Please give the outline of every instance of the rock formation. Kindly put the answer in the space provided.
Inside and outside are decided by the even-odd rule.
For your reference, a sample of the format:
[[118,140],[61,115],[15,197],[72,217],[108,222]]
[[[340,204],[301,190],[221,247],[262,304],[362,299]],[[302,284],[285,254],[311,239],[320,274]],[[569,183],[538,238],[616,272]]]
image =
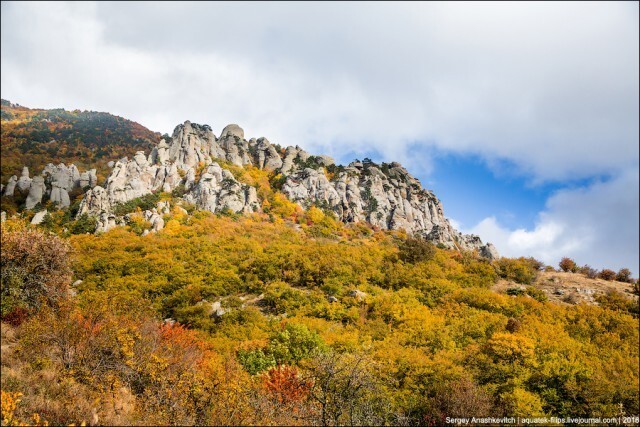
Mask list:
[[66,166],[63,162],[57,166],[50,163],[44,169],[41,175],[30,178],[28,168],[24,167],[19,180],[15,175],[10,178],[4,190],[3,196],[14,197],[16,188],[24,194],[29,192],[25,204],[26,209],[33,209],[38,203],[42,203],[48,200],[60,207],[67,207],[71,204],[69,193],[75,189],[81,189],[95,187],[97,183],[96,169],[80,173],[75,165]]
[[32,179],[30,184],[29,191],[25,204],[26,209],[32,209],[39,203],[41,203],[46,189],[45,184],[44,178],[41,176],[37,176]]
[[36,213],[32,219],[31,224],[36,225],[41,224],[43,221],[48,212],[47,211],[46,209],[42,211]]
[[[259,210],[256,188],[238,182],[230,171],[222,168],[214,159],[219,159],[241,166],[261,161],[263,166],[273,167],[279,157],[271,145],[263,137],[259,142],[252,139],[251,143],[243,139],[245,133],[238,125],[229,125],[223,131],[220,139],[216,138],[209,126],[196,124],[186,121],[184,124],[177,126],[170,141],[162,140],[146,158],[143,152],[138,152],[132,160],[122,159],[116,162],[104,188],[99,185],[87,192],[81,204],[78,215],[87,214],[100,217],[105,213],[110,214],[116,205],[158,191],[170,192],[181,186],[185,187],[184,199],[200,208],[214,212],[225,210],[247,213]],[[108,226],[113,222],[100,222]],[[249,150],[260,145],[261,149]]]
[[115,226],[117,220],[112,213],[116,205],[158,191],[170,192],[182,186],[184,200],[212,213],[226,210],[245,213],[259,211],[260,205],[255,188],[238,182],[231,172],[220,165],[220,160],[239,166],[249,165],[283,174],[284,180],[281,190],[288,198],[305,208],[316,205],[334,212],[342,222],[366,221],[379,228],[388,230],[403,229],[414,235],[418,235],[451,248],[479,250],[486,257],[493,258],[498,255],[492,244],[484,245],[478,236],[464,235],[454,229],[444,215],[441,203],[431,191],[427,190],[398,163],[378,165],[368,160],[353,162],[345,167],[335,165],[333,159],[326,156],[312,156],[298,146],[291,146],[283,150],[273,145],[265,138],[245,140],[244,130],[235,124],[227,125],[217,139],[210,126],[186,122],[176,127],[169,141],[163,139],[146,158],[143,152],[138,152],[133,159],[122,159],[115,163],[104,188],[97,186],[87,192],[77,215],[87,214],[99,217],[99,231]]
[[31,179],[29,176],[29,171],[28,167],[25,166],[22,171],[21,176],[18,180],[16,185],[19,190],[23,191],[28,190],[31,184]]
[[[367,159],[353,162],[346,166],[337,166],[329,156],[312,156],[297,145],[284,148],[271,144],[265,137],[245,139],[244,129],[235,124],[226,125],[218,139],[209,126],[186,122],[176,127],[171,137],[161,140],[148,155],[139,150],[132,159],[124,158],[108,164],[113,169],[103,186],[98,186],[95,169],[81,173],[74,165],[47,165],[42,175],[31,179],[25,166],[20,179],[13,175],[7,184],[4,195],[12,195],[16,188],[29,191],[26,209],[31,209],[45,197],[63,207],[70,205],[69,192],[76,188],[90,188],[83,198],[77,215],[91,215],[97,219],[97,231],[104,231],[127,222],[127,218],[116,215],[118,205],[155,192],[173,192],[199,208],[213,212],[228,211],[239,213],[259,212],[261,204],[255,188],[238,181],[231,171],[224,168],[225,163],[243,167],[251,166],[281,174],[283,180],[281,190],[284,195],[304,208],[314,205],[333,212],[344,223],[365,221],[382,230],[401,229],[447,247],[461,249],[476,249],[484,256],[495,259],[497,252],[491,244],[484,245],[478,236],[462,234],[453,228],[444,215],[441,203],[433,193],[425,188],[398,163],[376,164]],[[168,212],[168,207],[158,205],[154,210],[145,212],[145,219],[152,225],[150,231],[160,231],[164,225],[162,215]]]
[[[420,235],[431,241],[442,244],[450,248],[482,250],[484,254],[493,256],[497,253],[493,247],[485,247],[477,236],[466,236],[455,230],[444,216],[442,205],[432,192],[423,188],[418,180],[411,176],[400,164],[396,163],[378,165],[368,160],[353,162],[346,167],[332,167],[333,179],[329,180],[324,171],[325,162],[315,157],[306,158],[288,147],[287,158],[293,158],[292,162],[284,161],[288,172],[282,191],[287,197],[306,208],[313,204],[332,210],[342,222],[357,222],[366,221],[381,229],[403,229],[414,235]],[[300,166],[312,163],[311,167]]]
[[4,190],[4,195],[6,196],[13,197],[15,190],[16,185],[18,180],[17,176],[13,175],[9,180]]

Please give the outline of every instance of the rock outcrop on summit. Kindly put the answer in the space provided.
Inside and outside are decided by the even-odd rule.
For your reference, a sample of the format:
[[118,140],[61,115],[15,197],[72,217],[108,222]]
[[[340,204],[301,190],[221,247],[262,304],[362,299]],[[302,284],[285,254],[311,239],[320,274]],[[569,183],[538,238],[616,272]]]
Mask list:
[[[112,212],[116,205],[158,191],[171,192],[181,186],[184,188],[184,199],[203,209],[213,212],[217,212],[227,209],[233,212],[249,213],[260,210],[255,188],[238,182],[230,171],[223,169],[213,159],[220,158],[239,165],[253,164],[248,155],[248,142],[236,144],[239,140],[238,131],[228,131],[229,125],[223,132],[224,138],[217,139],[209,126],[187,123],[177,126],[170,141],[162,140],[146,158],[145,152],[138,152],[131,160],[124,158],[115,163],[114,167],[104,187],[98,186],[87,192],[80,206],[78,215],[87,214],[97,216],[103,216]],[[233,145],[234,150],[224,151],[222,146]]]
[[460,249],[475,249],[488,258],[497,258],[497,252],[491,244],[483,244],[478,236],[462,234],[453,228],[444,215],[441,203],[432,192],[423,188],[419,181],[398,163],[378,165],[367,159],[353,162],[345,167],[336,165],[329,156],[313,156],[296,145],[282,149],[270,143],[266,138],[246,139],[242,128],[235,124],[226,126],[218,139],[209,125],[200,125],[188,121],[176,127],[171,138],[164,139],[146,156],[144,152],[139,152],[131,159],[124,158],[116,162],[104,186],[95,186],[87,192],[77,215],[88,214],[100,218],[99,230],[104,231],[119,223],[112,210],[119,204],[158,191],[170,192],[180,188],[184,200],[211,212],[226,210],[239,213],[259,212],[261,206],[254,187],[239,182],[230,171],[219,164],[221,160],[237,166],[251,166],[281,174],[284,180],[281,190],[288,198],[305,208],[315,205],[333,212],[345,223],[366,221],[381,229],[402,229],[448,247]]
[[[368,160],[352,162],[346,167],[332,165],[329,169],[333,171],[333,179],[329,180],[322,168],[307,167],[290,171],[282,188],[283,193],[292,200],[306,207],[315,204],[329,209],[336,213],[339,219],[344,222],[357,222],[366,221],[377,227],[390,230],[403,229],[412,235],[419,235],[433,242],[440,243],[450,248],[465,249],[478,249],[484,255],[490,258],[497,257],[497,252],[492,244],[484,245],[478,236],[464,235],[453,228],[445,217],[441,203],[432,192],[423,188],[418,180],[410,175],[400,164],[396,163],[378,165]],[[311,159],[319,164],[324,165],[322,159]]]
[[[297,145],[284,148],[271,144],[265,137],[246,139],[242,128],[234,123],[226,126],[218,138],[209,126],[186,122],[176,127],[171,137],[165,137],[148,154],[139,150],[131,159],[125,158],[108,164],[113,169],[103,185],[98,185],[95,169],[82,173],[73,165],[47,165],[41,175],[31,178],[25,166],[20,178],[12,176],[4,189],[4,196],[13,196],[16,190],[28,193],[25,204],[28,210],[47,199],[63,208],[70,205],[69,191],[79,188],[87,189],[76,216],[87,215],[97,218],[97,231],[101,232],[126,222],[126,218],[115,215],[118,205],[157,192],[171,192],[201,209],[216,212],[252,213],[261,210],[256,188],[238,181],[232,172],[223,165],[250,166],[269,171],[280,177],[281,191],[286,197],[306,209],[314,205],[333,212],[344,223],[365,221],[383,230],[402,229],[413,235],[419,235],[433,242],[455,249],[476,249],[487,258],[497,258],[497,252],[491,244],[483,244],[478,236],[465,235],[454,229],[445,217],[440,200],[397,162],[376,164],[368,159],[353,162],[346,166],[336,165],[331,157],[311,155]],[[162,219],[157,212],[148,211],[145,218],[153,224],[152,232],[163,228]]]

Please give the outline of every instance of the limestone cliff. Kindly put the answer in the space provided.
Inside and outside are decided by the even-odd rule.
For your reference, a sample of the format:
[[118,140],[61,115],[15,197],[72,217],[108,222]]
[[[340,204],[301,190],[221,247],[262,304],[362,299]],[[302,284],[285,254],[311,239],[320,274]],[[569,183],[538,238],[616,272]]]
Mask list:
[[[219,138],[214,134],[210,126],[186,122],[176,127],[171,137],[163,140],[147,155],[140,150],[132,159],[124,158],[114,163],[113,168],[104,185],[95,185],[95,174],[80,174],[75,167],[49,165],[41,177],[30,179],[27,170],[20,179],[11,177],[4,194],[12,193],[17,188],[31,187],[27,201],[28,210],[48,192],[50,199],[64,206],[68,204],[68,191],[76,186],[88,184],[92,188],[86,192],[77,215],[87,214],[98,218],[98,231],[104,231],[125,221],[115,216],[114,210],[119,204],[156,192],[173,192],[199,208],[213,212],[227,210],[238,213],[259,212],[261,204],[255,188],[238,181],[231,172],[219,163],[245,167],[249,165],[282,175],[280,191],[290,199],[305,208],[315,205],[334,212],[338,219],[346,223],[366,221],[379,228],[391,230],[402,229],[448,247],[460,249],[476,249],[490,259],[498,256],[492,244],[484,245],[478,236],[464,235],[454,229],[445,217],[441,203],[431,191],[423,188],[420,182],[398,163],[376,164],[367,159],[340,166],[327,156],[312,156],[297,145],[283,149],[270,143],[266,138],[246,139],[242,128],[235,124],[225,126]],[[147,216],[158,214],[150,211]]]

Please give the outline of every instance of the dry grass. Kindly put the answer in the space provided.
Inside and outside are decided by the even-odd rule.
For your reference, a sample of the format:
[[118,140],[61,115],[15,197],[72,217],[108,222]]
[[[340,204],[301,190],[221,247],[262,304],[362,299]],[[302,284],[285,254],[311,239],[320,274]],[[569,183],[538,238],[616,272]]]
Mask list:
[[[622,293],[627,299],[638,301],[638,296],[632,293],[633,289],[633,284],[615,281],[606,281],[602,279],[590,279],[579,273],[555,272],[539,272],[536,278],[531,285],[532,286],[545,292],[551,302],[562,304],[583,303],[597,305],[595,297],[601,294],[603,295],[611,291],[616,291]],[[495,292],[505,293],[508,288],[512,287],[523,286],[506,280],[501,280],[492,287]]]

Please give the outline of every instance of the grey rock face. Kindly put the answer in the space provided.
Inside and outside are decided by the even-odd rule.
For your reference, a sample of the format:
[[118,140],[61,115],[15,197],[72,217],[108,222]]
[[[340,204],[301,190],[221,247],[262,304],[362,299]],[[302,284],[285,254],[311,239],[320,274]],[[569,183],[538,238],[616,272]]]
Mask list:
[[81,176],[76,166],[72,164],[68,167],[63,163],[56,166],[50,163],[45,168],[42,174],[45,179],[45,183],[51,186],[53,182],[57,183],[57,187],[66,190],[67,192],[79,186],[80,186],[80,180]]
[[[108,229],[111,225],[108,215],[116,204],[159,191],[170,192],[181,186],[184,200],[211,212],[226,210],[245,213],[259,211],[260,205],[255,188],[238,182],[230,171],[223,169],[215,159],[220,159],[242,167],[250,166],[281,173],[285,178],[281,191],[291,200],[306,208],[314,204],[333,211],[342,222],[366,221],[381,229],[388,230],[404,229],[410,234],[419,235],[453,249],[475,249],[488,258],[498,257],[493,245],[484,245],[478,236],[463,235],[454,229],[444,215],[442,205],[432,192],[426,189],[398,163],[377,165],[367,160],[354,162],[345,167],[335,165],[333,159],[327,156],[312,156],[298,146],[289,146],[282,152],[265,138],[245,140],[244,130],[235,124],[227,125],[217,139],[209,126],[186,122],[176,127],[169,142],[162,140],[147,157],[140,151],[131,160],[122,159],[115,163],[104,188],[96,186],[85,194],[78,215],[85,213],[100,217],[99,229]],[[82,173],[79,178],[81,185],[88,181]]]
[[51,184],[51,190],[50,199],[52,203],[56,203],[61,207],[68,207],[70,204],[70,199],[67,190],[56,181]]
[[[78,187],[83,188],[89,187],[92,188],[96,186],[97,182],[96,169],[92,169],[81,173],[78,182]],[[114,162],[109,162],[112,163]],[[112,167],[114,166],[109,166]]]
[[99,186],[97,186],[87,191],[79,206],[78,216],[85,214],[99,214],[102,212],[107,212],[111,210],[111,205],[108,194],[105,189]]
[[230,136],[236,136],[241,139],[244,139],[244,131],[241,127],[236,124],[228,124],[223,130],[221,135],[221,139]]
[[99,217],[97,223],[96,233],[106,232],[118,225],[115,215],[106,212],[102,212]]
[[31,182],[29,192],[25,204],[26,209],[33,209],[37,204],[41,202],[44,195],[46,189],[44,179],[42,176],[35,176]]
[[29,176],[29,171],[28,167],[25,166],[22,171],[21,175],[16,184],[17,188],[21,190],[21,191],[25,191],[29,189],[31,185],[31,179]]
[[66,166],[65,164],[54,165],[50,163],[45,167],[40,176],[30,178],[28,168],[24,167],[19,179],[15,176],[11,177],[4,192],[4,196],[14,196],[16,187],[21,191],[29,191],[29,202],[25,204],[27,209],[32,209],[37,203],[48,199],[62,207],[70,206],[69,192],[77,188],[82,188],[86,186],[94,187],[97,183],[96,169],[81,174],[75,165]]
[[255,155],[254,160],[256,166],[261,169],[272,170],[276,170],[282,167],[283,162],[279,154],[274,146],[270,144],[266,138],[259,138],[256,140],[253,139],[249,141],[250,146],[254,148]]
[[151,224],[151,232],[158,232],[164,228],[164,221],[162,217],[158,213],[155,207],[152,211],[146,210],[144,213],[145,220]]
[[215,136],[208,125],[198,125],[187,121],[182,125],[177,126],[174,131],[171,144],[168,149],[163,149],[161,146],[157,147],[157,160],[161,162],[171,161],[181,170],[186,171],[202,162],[205,163],[209,160],[211,151],[218,152],[215,146],[217,145]]
[[18,180],[17,176],[13,175],[9,180],[6,187],[4,191],[4,196],[8,196],[13,197],[14,195],[16,185]]
[[238,212],[249,213],[259,210],[259,205],[255,188],[239,183],[230,172],[221,168],[217,163],[212,163],[202,175],[200,179],[190,192],[185,195],[185,200],[203,209],[213,212],[218,212],[227,209],[233,212]]
[[359,301],[363,301],[367,296],[367,294],[366,293],[356,289],[355,290],[351,290],[348,294],[348,296],[355,298]]
[[[170,192],[183,184],[185,192],[184,197],[186,201],[196,204],[200,208],[216,212],[226,209],[236,212],[253,212],[260,209],[255,188],[239,183],[230,172],[221,168],[213,159],[221,158],[239,165],[248,165],[254,162],[250,156],[253,152],[257,158],[261,154],[263,167],[276,167],[280,158],[274,148],[266,139],[254,140],[252,145],[244,139],[244,132],[236,125],[227,126],[223,132],[224,138],[217,139],[209,126],[194,124],[188,121],[175,128],[169,145],[164,139],[152,151],[147,158],[142,151],[135,154],[133,159],[121,159],[115,163],[104,187],[96,187],[86,193],[77,215],[87,214],[100,217],[103,212],[111,213],[116,204],[125,202],[158,191]],[[86,177],[81,175],[79,182],[86,183]],[[101,225],[103,230],[109,225]]]
[[170,205],[169,201],[159,201],[156,206],[157,210],[161,215],[168,214],[170,211]]
[[480,247],[480,255],[481,255],[491,260],[496,259],[500,257],[498,252],[494,245],[490,243],[488,243],[485,245]]
[[[423,189],[419,181],[410,175],[403,167],[396,163],[377,165],[370,162],[354,162],[346,167],[336,168],[333,180],[329,181],[322,168],[313,169],[309,168],[300,169],[299,164],[308,163],[297,147],[288,147],[282,170],[288,168],[288,174],[281,191],[291,200],[306,208],[313,204],[326,207],[334,212],[342,222],[357,222],[366,221],[379,228],[388,230],[403,229],[414,235],[420,235],[436,243],[441,243],[450,248],[482,250],[484,255],[496,256],[495,248],[486,248],[477,236],[465,236],[453,228],[444,216],[442,205],[431,191]],[[323,164],[316,159],[315,164]]]

